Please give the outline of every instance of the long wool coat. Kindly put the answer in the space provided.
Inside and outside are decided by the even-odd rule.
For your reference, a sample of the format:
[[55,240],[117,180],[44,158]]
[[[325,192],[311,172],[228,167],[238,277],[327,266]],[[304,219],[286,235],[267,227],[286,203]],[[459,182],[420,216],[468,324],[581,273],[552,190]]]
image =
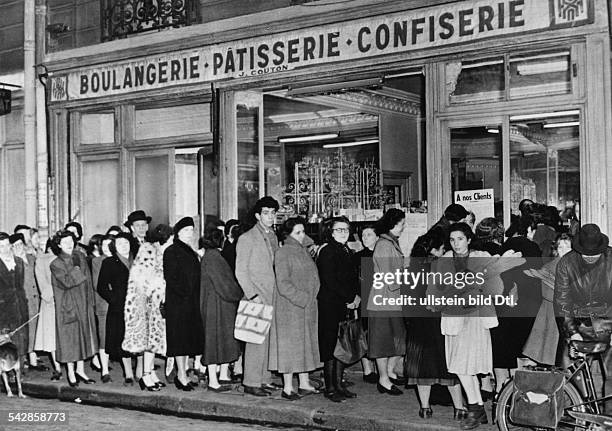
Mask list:
[[38,351],[54,352],[56,348],[55,308],[55,302],[53,293],[51,269],[50,268],[51,261],[55,259],[55,255],[51,253],[47,253],[38,255],[36,260],[35,273],[41,297],[40,308],[40,314],[37,322],[36,337],[34,349]]
[[92,356],[97,352],[98,348],[95,332],[95,317],[93,307],[94,302],[91,278],[85,256],[81,252],[75,251],[70,256],[63,253],[51,262],[52,283],[56,310],[56,360],[63,363],[83,360]]
[[197,255],[190,246],[175,238],[174,243],[165,250],[163,257],[163,267],[166,284],[166,324],[167,356],[199,355],[203,353],[204,347],[204,334],[200,311],[200,263]]
[[238,305],[243,293],[235,278],[230,266],[217,249],[207,249],[201,261],[200,306],[201,314],[204,327],[204,353],[202,357],[202,364],[221,364],[235,361],[240,354],[240,345],[233,335],[234,326]]
[[[23,288],[24,276],[24,266],[23,262],[20,258],[14,257],[16,267],[10,272],[0,258],[0,332],[6,329],[12,331],[23,324],[28,321],[28,313],[27,302]],[[27,352],[28,344],[28,332],[27,326],[11,336],[12,342],[17,346],[19,354],[22,355]]]
[[275,254],[276,288],[274,299],[274,309],[275,317],[272,324],[270,335],[269,369],[278,371],[282,373],[299,373],[313,370],[321,366],[319,358],[318,327],[318,311],[316,298],[319,290],[320,284],[316,265],[305,247],[292,237],[288,237],[283,246]]
[[165,296],[165,282],[163,272],[163,252],[159,244],[144,243],[140,248],[135,260],[130,270],[127,293],[125,304],[125,334],[122,346],[124,350],[133,353],[141,353],[145,351],[166,355],[166,324],[160,312],[160,305]]
[[[40,297],[35,276],[35,269],[36,257],[30,254],[26,254],[24,262],[24,289],[28,306],[28,320],[33,318],[39,311],[40,305]],[[33,352],[36,335],[36,327],[38,318],[34,318],[28,325],[28,352]]]
[[351,303],[359,292],[359,285],[358,272],[348,247],[333,240],[320,249],[317,261],[318,271],[320,282],[320,289],[317,297],[318,301],[319,323],[318,331],[319,338],[320,361],[333,360],[333,354],[337,340],[339,322],[346,320],[347,314],[346,304]]
[[129,270],[121,260],[117,256],[106,257],[102,264],[98,278],[97,291],[100,296],[106,300],[108,304],[108,309],[106,321],[106,330],[105,351],[114,359],[129,356],[121,347],[124,338],[125,330],[124,312],[129,274]]

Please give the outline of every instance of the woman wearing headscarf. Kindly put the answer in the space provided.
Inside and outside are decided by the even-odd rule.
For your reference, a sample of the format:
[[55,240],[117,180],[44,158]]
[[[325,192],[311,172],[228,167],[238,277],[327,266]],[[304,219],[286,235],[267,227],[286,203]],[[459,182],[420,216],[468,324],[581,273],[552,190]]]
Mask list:
[[166,286],[163,273],[163,253],[173,242],[171,226],[160,224],[151,232],[147,236],[147,241],[142,244],[131,268],[128,283],[125,310],[125,334],[122,346],[125,351],[135,354],[144,354],[143,374],[141,388],[153,391],[166,386],[158,378],[154,370],[154,362],[155,354],[166,355],[166,324],[160,310],[160,304],[164,301]]
[[129,273],[132,263],[132,257],[130,252],[131,242],[129,234],[121,233],[112,239],[109,245],[111,256],[106,258],[102,263],[98,279],[97,290],[101,297],[105,299],[108,304],[108,309],[106,323],[106,335],[105,350],[112,360],[121,360],[124,370],[125,385],[133,385],[134,379],[131,356],[129,352],[123,351],[122,346],[125,330],[124,310],[125,306]]
[[[8,233],[0,232],[0,310],[0,335],[5,331],[13,331],[28,321],[28,306],[23,287],[24,271],[24,263],[21,259],[13,255]],[[19,356],[27,354],[28,340],[28,333],[27,329],[23,328],[10,336],[12,340],[18,349]]]
[[56,360],[56,338],[55,315],[55,302],[53,294],[52,277],[50,265],[55,256],[51,251],[51,239],[49,239],[45,248],[45,252],[38,255],[35,268],[35,274],[40,292],[41,299],[39,315],[36,332],[36,338],[34,348],[37,351],[49,352],[54,368],[51,380],[59,380],[62,374],[60,365]]
[[43,365],[38,366],[38,359],[34,347],[36,337],[37,317],[40,307],[40,297],[35,276],[35,269],[36,257],[32,254],[26,252],[26,241],[23,233],[15,233],[9,238],[13,251],[14,256],[19,257],[24,262],[24,282],[23,287],[28,305],[28,320],[32,320],[27,324],[28,336],[28,346],[29,368],[41,371],[49,369]]
[[187,379],[187,362],[190,356],[202,355],[204,348],[204,336],[200,310],[200,262],[197,254],[190,245],[194,232],[194,220],[190,217],[184,217],[174,225],[174,243],[165,250],[163,257],[163,267],[166,284],[166,298],[165,302],[166,320],[167,357],[175,357],[177,372],[174,382],[177,389],[188,391],[194,390]]
[[[305,221],[297,217],[286,220],[282,227],[283,245],[275,254],[275,265],[276,281],[274,300],[274,317],[270,334],[270,346],[269,369],[283,374],[284,386],[281,396],[286,399],[297,400],[301,396],[319,392],[309,383],[308,372],[320,368],[317,321],[318,316],[316,299],[320,284],[316,265],[304,244],[305,234]],[[293,373],[298,373],[299,385],[297,391],[293,391]]]
[[[395,371],[395,367],[405,353],[405,347],[406,335],[401,306],[385,306],[380,311],[372,307],[372,303],[368,303],[368,310],[384,312],[384,317],[375,313],[369,317],[368,327],[369,341],[368,357],[375,359],[379,373],[379,380],[377,386],[378,392],[392,395],[399,395],[403,393],[396,385],[405,384],[405,380],[399,379]],[[377,224],[376,229],[379,239],[376,244],[373,255],[374,273],[393,273],[404,268],[405,264],[404,257],[399,244],[399,237],[404,229],[405,213],[398,209],[393,208],[386,211]],[[399,297],[400,293],[400,285],[386,285],[381,292],[386,298]]]
[[[235,278],[229,263],[221,256],[224,234],[220,229],[211,229],[206,232],[200,243],[205,252],[201,262],[200,308],[204,329],[204,352],[200,363],[208,367],[208,389],[217,392],[223,392],[231,389],[232,380],[229,373],[229,364],[237,360],[240,355],[240,345],[233,335],[234,325],[239,302],[243,298],[243,293]],[[219,375],[216,371],[219,364]]]
[[334,402],[341,402],[348,398],[355,398],[356,394],[348,390],[342,380],[344,364],[334,357],[334,351],[337,340],[339,324],[347,318],[347,314],[353,313],[360,303],[358,274],[350,251],[347,245],[350,233],[350,222],[345,216],[331,218],[326,222],[327,226],[326,238],[328,243],[319,249],[317,263],[321,285],[317,296],[318,302],[318,325],[320,361],[324,363],[325,397]]
[[93,307],[94,301],[91,277],[85,254],[75,250],[77,241],[73,233],[67,230],[62,230],[55,234],[52,243],[52,249],[57,258],[51,262],[52,285],[55,303],[56,327],[56,358],[59,363],[67,363],[67,376],[70,386],[77,386],[79,382],[91,384],[96,382],[86,376],[84,369],[84,360],[93,356],[98,349],[95,331],[95,317]]

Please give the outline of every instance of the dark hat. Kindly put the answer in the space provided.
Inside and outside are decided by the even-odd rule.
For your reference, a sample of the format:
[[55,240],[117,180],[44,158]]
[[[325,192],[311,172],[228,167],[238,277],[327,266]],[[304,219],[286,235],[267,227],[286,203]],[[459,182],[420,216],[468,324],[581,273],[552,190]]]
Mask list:
[[21,233],[16,233],[14,234],[9,236],[9,240],[10,244],[13,244],[20,240],[25,244],[25,239],[23,234]]
[[457,222],[463,219],[468,216],[468,212],[462,205],[454,203],[448,206],[444,211],[444,215],[446,219],[452,222]]
[[606,249],[608,247],[609,239],[605,234],[601,233],[600,228],[595,224],[584,224],[572,241],[572,248],[577,252],[583,255],[591,256],[603,253]]
[[20,225],[15,226],[14,231],[14,233],[16,233],[21,230],[29,230],[31,229],[30,226],[22,224],[18,224]]
[[143,220],[147,222],[147,223],[151,223],[152,217],[146,215],[146,213],[142,210],[136,210],[128,215],[128,219],[127,220],[124,224],[124,226],[129,227],[136,221]]
[[193,218],[189,217],[184,217],[178,221],[174,226],[173,231],[175,235],[182,229],[189,226],[194,227],[196,227],[194,223]]

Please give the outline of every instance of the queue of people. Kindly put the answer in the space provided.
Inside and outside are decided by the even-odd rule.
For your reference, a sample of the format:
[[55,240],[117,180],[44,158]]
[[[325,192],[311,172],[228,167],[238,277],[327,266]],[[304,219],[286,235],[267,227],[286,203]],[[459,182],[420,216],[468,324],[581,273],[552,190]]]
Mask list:
[[[343,362],[334,357],[340,323],[364,311],[361,321],[368,337],[368,353],[362,360],[364,382],[375,384],[380,395],[400,396],[405,388],[416,386],[421,419],[433,417],[434,387],[446,386],[455,417],[462,429],[473,429],[489,420],[483,404],[526,362],[561,365],[563,356],[563,328],[557,328],[555,307],[560,307],[569,336],[581,337],[573,312],[575,297],[583,297],[594,281],[580,278],[586,268],[596,277],[600,302],[612,304],[612,248],[597,226],[588,224],[565,233],[550,208],[523,201],[520,214],[506,231],[496,219],[487,217],[474,226],[473,215],[459,204],[449,205],[440,221],[415,241],[409,256],[405,256],[399,242],[405,223],[405,212],[389,208],[375,225],[365,225],[357,232],[346,217],[333,217],[325,222],[321,244],[315,245],[306,232],[307,222],[298,216],[287,219],[275,230],[278,202],[269,196],[259,199],[252,211],[254,223],[249,229],[235,220],[207,225],[196,248],[193,219],[185,216],[172,227],[161,224],[150,230],[151,217],[142,210],[132,212],[122,228],[112,225],[105,234],[92,235],[89,246],[81,245],[82,225],[72,221],[50,239],[44,251],[39,250],[34,229],[19,225],[12,236],[0,232],[0,299],[8,312],[0,314],[0,328],[13,329],[27,321],[29,329],[18,331],[12,336],[31,368],[45,370],[38,364],[37,351],[51,354],[52,380],[61,380],[63,363],[70,386],[95,383],[83,366],[88,358],[104,384],[111,381],[109,360],[122,364],[124,385],[157,392],[167,386],[155,372],[154,357],[166,357],[166,380],[182,391],[194,391],[190,368],[214,392],[226,392],[241,382],[245,393],[263,398],[280,389],[282,398],[291,401],[319,393],[332,402],[343,402],[358,396],[345,379]],[[372,306],[370,284],[373,273],[394,273],[408,268],[411,272],[486,272],[485,295],[504,294],[518,299],[518,307],[484,305],[470,308],[423,306],[408,316],[402,306],[387,307],[382,315]],[[262,344],[240,342],[232,336],[240,299],[273,307],[270,331]],[[412,287],[412,295],[450,297],[458,293],[455,286],[436,281]],[[392,283],[384,286],[387,298],[400,298],[405,288]],[[349,246],[352,233],[361,233],[362,249],[356,254]],[[317,385],[311,373],[322,368],[323,387]],[[275,383],[272,373],[282,376],[282,385]]]

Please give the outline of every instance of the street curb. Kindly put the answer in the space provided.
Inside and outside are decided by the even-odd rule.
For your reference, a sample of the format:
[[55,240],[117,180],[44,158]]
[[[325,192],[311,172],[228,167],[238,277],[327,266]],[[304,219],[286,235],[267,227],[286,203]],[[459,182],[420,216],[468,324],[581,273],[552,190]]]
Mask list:
[[53,383],[23,382],[23,390],[25,394],[38,398],[51,398],[73,403],[78,397],[83,404],[118,407],[156,413],[191,417],[212,420],[252,423],[289,427],[311,427],[328,430],[398,431],[457,430],[456,426],[427,423],[419,423],[351,415],[349,410],[342,414],[326,411],[324,406],[317,408],[271,399],[255,399],[250,397],[227,395],[210,400],[176,394],[168,395],[157,393],[153,395],[147,392],[126,394],[123,390],[94,385],[73,388],[66,385],[60,385]]

